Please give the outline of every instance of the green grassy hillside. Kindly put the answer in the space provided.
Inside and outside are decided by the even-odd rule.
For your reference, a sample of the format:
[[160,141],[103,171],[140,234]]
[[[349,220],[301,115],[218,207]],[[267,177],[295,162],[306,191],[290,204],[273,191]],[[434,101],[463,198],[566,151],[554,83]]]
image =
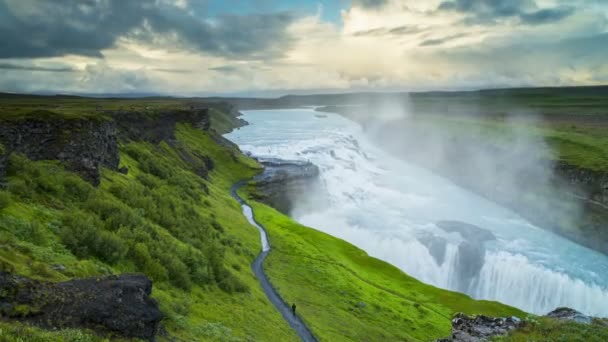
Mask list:
[[[19,155],[11,156],[7,188],[0,193],[0,269],[34,278],[59,281],[72,278],[128,272],[143,272],[154,280],[153,297],[159,301],[161,309],[167,316],[163,323],[171,336],[187,340],[286,340],[294,340],[295,336],[267,300],[249,267],[259,249],[257,233],[242,216],[239,205],[229,197],[229,187],[234,181],[252,176],[258,169],[257,164],[231,148],[217,144],[212,134],[181,124],[176,130],[177,148],[164,143],[157,145],[141,142],[132,142],[121,146],[121,164],[130,168],[127,175],[104,169],[101,187],[95,188],[64,169],[57,161],[32,162]],[[192,162],[200,161],[199,156],[209,156],[215,161],[215,167],[207,182],[195,174],[190,164],[183,161],[177,152],[189,154]],[[57,333],[57,339],[62,340],[65,334]],[[64,265],[64,271],[55,265]]]
[[262,204],[251,202],[256,214],[256,219],[267,228],[272,248],[266,263],[267,272],[271,280],[286,301],[297,303],[298,311],[317,336],[324,341],[426,341],[450,335],[451,317],[457,312],[498,316],[526,316],[520,310],[495,302],[474,300],[465,295],[436,288],[425,284],[407,275],[394,266],[368,255],[363,251],[344,241],[313,229],[300,225],[273,209]]

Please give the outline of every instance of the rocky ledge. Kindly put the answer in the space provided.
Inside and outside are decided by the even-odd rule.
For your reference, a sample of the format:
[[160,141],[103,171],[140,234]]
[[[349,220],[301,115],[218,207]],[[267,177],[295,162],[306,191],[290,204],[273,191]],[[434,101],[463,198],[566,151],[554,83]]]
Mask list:
[[518,317],[497,318],[480,315],[476,316],[468,316],[459,312],[452,320],[452,335],[448,338],[437,340],[437,342],[473,342],[488,341],[492,336],[504,335],[513,330],[518,328],[524,324]]
[[[88,181],[96,185],[99,183],[101,166],[117,170],[119,164],[118,147],[116,139],[116,129],[114,123],[108,120],[74,119],[64,119],[41,114],[37,117],[32,113],[32,117],[18,121],[7,121],[0,123],[0,143],[4,146],[2,155],[0,159],[6,159],[11,152],[21,153],[33,160],[59,160],[64,162],[70,170],[79,174]],[[0,162],[0,179],[4,176],[6,162]]]
[[153,340],[163,316],[155,300],[150,297],[153,282],[144,275],[130,274],[97,278],[80,279],[57,283],[51,282],[43,282],[7,273],[0,272],[0,318],[21,321],[49,329],[72,328],[88,328],[100,333],[116,335],[123,337]]
[[[452,335],[447,338],[437,340],[437,342],[476,342],[487,341],[496,336],[505,335],[514,330],[524,326],[527,323],[516,317],[497,318],[480,315],[476,316],[469,316],[462,313],[457,313],[452,320]],[[573,309],[562,307],[548,313],[545,317],[560,320],[578,322],[576,323],[587,324],[597,323],[608,326],[604,320],[585,315]]]
[[318,178],[319,174],[319,170],[317,166],[309,162],[303,161],[284,160],[276,159],[257,159],[264,167],[264,172],[255,178],[257,185],[257,189],[261,196],[258,199],[285,214],[291,214],[296,202],[300,206],[305,206],[310,202],[310,197],[318,193],[317,191],[320,187]]

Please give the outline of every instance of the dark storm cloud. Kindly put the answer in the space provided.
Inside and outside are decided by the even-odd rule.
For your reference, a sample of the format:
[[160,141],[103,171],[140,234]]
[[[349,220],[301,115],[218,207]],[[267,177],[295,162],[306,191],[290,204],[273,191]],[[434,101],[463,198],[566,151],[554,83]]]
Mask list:
[[291,40],[285,29],[294,19],[289,13],[256,14],[239,16],[222,16],[211,18],[196,17],[186,10],[170,5],[166,5],[154,0],[140,0],[136,1],[112,0],[103,1],[87,0],[78,1],[66,0],[49,1],[41,0],[0,0],[0,39],[3,43],[0,47],[0,58],[27,58],[61,56],[71,54],[101,57],[100,50],[112,47],[118,38],[125,36],[155,44],[158,34],[173,35],[184,47],[233,58],[263,58],[280,55]]
[[539,10],[534,0],[448,0],[443,2],[439,5],[438,10],[443,11],[451,10],[468,14],[470,21],[475,22],[490,23],[501,19],[510,18],[517,18],[523,23],[533,25],[559,21],[573,14],[574,8],[567,6],[560,6],[552,8],[540,9]]
[[72,68],[68,67],[45,67],[37,66],[23,65],[8,63],[0,63],[0,69],[9,70],[31,71],[54,72],[73,72],[78,71]]

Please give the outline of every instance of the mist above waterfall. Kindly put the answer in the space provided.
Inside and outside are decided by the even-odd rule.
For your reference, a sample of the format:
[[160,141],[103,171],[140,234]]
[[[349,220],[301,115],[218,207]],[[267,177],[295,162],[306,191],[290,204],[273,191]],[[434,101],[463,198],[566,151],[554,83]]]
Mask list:
[[[228,135],[244,150],[256,156],[309,161],[320,167],[321,190],[307,196],[305,203],[323,200],[324,205],[313,209],[295,206],[290,215],[302,223],[351,242],[374,256],[389,262],[422,281],[444,288],[464,292],[476,298],[498,300],[535,313],[544,313],[561,305],[573,307],[586,313],[603,316],[608,316],[608,258],[538,227],[511,210],[487,199],[487,195],[468,190],[452,178],[458,175],[457,160],[464,160],[477,171],[475,177],[483,184],[512,187],[512,194],[517,194],[527,184],[553,185],[545,180],[551,178],[550,152],[544,142],[529,135],[519,117],[510,119],[508,129],[503,128],[501,139],[509,139],[513,148],[502,154],[454,138],[431,119],[423,121],[397,104],[387,102],[379,119],[360,124],[335,114],[328,114],[323,118],[316,117],[314,110],[245,111],[245,119],[253,124]],[[450,153],[454,145],[460,149],[458,157]],[[436,170],[440,166],[446,166],[451,175]],[[471,141],[477,141],[478,136],[470,135]],[[474,134],[485,134],[482,128]]]

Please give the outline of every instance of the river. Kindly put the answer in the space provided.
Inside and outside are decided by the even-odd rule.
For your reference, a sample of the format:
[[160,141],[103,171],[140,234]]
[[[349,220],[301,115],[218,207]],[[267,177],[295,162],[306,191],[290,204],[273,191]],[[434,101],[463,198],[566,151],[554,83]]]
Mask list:
[[[311,109],[243,111],[243,118],[251,124],[225,136],[256,157],[311,161],[319,167],[323,192],[316,194],[324,205],[302,210],[295,208],[291,216],[299,222],[345,240],[363,249],[371,255],[391,263],[419,280],[443,288],[464,292],[475,298],[495,300],[541,315],[561,306],[571,307],[586,314],[608,317],[608,257],[532,225],[514,213],[470,192],[431,172],[391,156],[370,142],[358,124],[336,114],[328,113],[320,114]],[[492,233],[496,237],[471,246],[471,236],[442,228],[441,221],[456,221],[474,225]]]

